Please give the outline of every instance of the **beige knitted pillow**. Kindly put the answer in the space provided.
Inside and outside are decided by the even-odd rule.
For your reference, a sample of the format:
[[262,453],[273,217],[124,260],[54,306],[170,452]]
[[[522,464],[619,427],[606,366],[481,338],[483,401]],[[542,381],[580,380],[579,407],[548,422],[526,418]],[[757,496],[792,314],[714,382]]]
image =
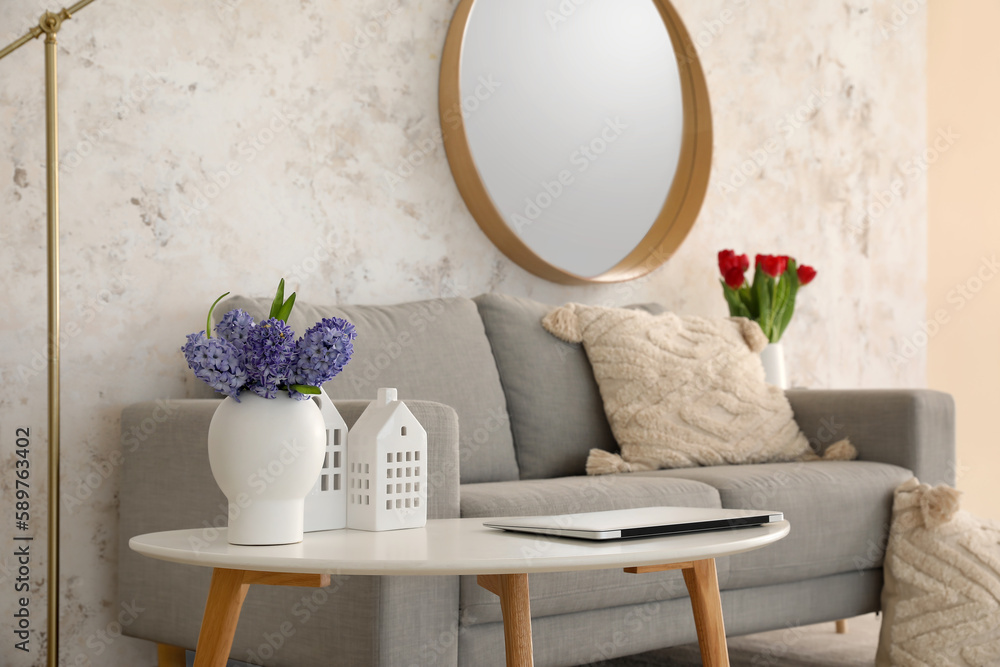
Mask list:
[[890,534],[885,560],[882,599],[883,618],[877,657],[877,667],[939,666],[980,667],[1000,665],[1000,522],[979,519],[959,509],[959,492],[944,485],[933,488],[913,478],[896,489]]
[[[549,332],[568,342],[582,342],[594,371],[611,427],[622,452],[620,456],[598,449],[591,450],[587,465],[588,475],[710,465],[818,459],[798,427],[789,404],[781,389],[766,384],[759,354],[768,341],[756,323],[743,318],[712,319],[668,313],[656,316],[637,310],[569,304],[550,312],[541,322]],[[855,456],[854,448],[845,440],[829,447],[823,458],[849,459]]]

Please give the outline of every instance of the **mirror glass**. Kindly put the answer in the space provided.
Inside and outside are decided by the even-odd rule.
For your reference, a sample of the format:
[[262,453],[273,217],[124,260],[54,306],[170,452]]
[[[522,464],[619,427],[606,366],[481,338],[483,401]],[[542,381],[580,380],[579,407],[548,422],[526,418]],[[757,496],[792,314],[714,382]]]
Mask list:
[[[449,62],[442,62],[442,124],[453,171],[474,216],[490,237],[510,256],[532,271],[517,255],[533,256],[530,260],[565,282],[590,281],[613,273],[646,243],[647,250],[656,250],[670,225],[655,227],[665,212],[679,169],[691,171],[690,159],[682,160],[693,120],[685,115],[685,65],[660,3],[652,0],[588,0],[582,3],[559,0],[469,0],[460,6],[455,20],[464,22],[456,55],[457,72],[448,72]],[[457,90],[448,98],[445,78],[457,74]],[[499,241],[488,227],[505,226],[499,235],[514,237]]]

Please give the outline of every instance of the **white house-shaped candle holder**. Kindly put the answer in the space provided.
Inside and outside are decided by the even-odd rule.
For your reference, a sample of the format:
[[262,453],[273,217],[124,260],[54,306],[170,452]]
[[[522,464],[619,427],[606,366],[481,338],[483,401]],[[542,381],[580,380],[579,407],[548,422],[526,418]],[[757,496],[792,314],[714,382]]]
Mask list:
[[379,388],[377,399],[369,405],[350,431],[350,446],[348,458],[347,528],[374,531],[379,531],[421,527],[425,525],[427,514],[427,435],[424,429],[403,402],[397,400],[397,390],[392,388]]
[[347,477],[345,473],[348,456],[348,427],[326,392],[321,389],[321,393],[311,398],[319,408],[326,424],[326,451],[322,471],[313,488],[305,498],[304,521],[304,532],[311,532],[346,528],[347,522]]

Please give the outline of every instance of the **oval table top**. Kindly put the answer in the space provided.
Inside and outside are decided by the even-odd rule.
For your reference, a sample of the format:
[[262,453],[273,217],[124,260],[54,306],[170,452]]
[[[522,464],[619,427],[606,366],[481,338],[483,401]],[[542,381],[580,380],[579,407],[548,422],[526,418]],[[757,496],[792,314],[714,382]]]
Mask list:
[[482,526],[485,521],[497,521],[496,517],[429,520],[424,528],[377,532],[346,529],[307,533],[301,543],[270,546],[241,546],[228,544],[226,529],[203,528],[144,534],[130,539],[129,548],[145,556],[173,562],[208,567],[290,573],[364,575],[422,575],[505,574],[583,570],[679,563],[731,555],[760,548],[784,538],[789,532],[789,522],[782,521],[755,527],[676,535],[608,541],[596,541],[508,532]]

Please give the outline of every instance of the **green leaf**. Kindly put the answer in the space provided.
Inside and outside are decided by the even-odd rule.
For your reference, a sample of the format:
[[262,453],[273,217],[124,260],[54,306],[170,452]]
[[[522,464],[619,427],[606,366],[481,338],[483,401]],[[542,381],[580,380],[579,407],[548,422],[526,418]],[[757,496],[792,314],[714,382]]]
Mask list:
[[724,280],[719,280],[723,288],[725,298],[729,307],[730,316],[737,317],[750,317],[749,311],[741,299],[739,290],[734,290],[726,284]]
[[796,298],[800,283],[797,273],[797,267],[795,261],[791,259],[790,260],[782,281],[788,283],[787,295],[784,303],[781,312],[776,315],[774,326],[775,339],[771,342],[778,342],[789,324],[794,312]]
[[768,323],[771,335],[776,334],[775,325],[778,321],[788,299],[789,285],[787,274],[783,274],[775,283],[771,311]]
[[209,309],[207,318],[206,323],[206,337],[210,339],[211,337],[211,322],[212,314],[216,305],[224,298],[230,294],[230,292],[226,292],[215,300]]
[[286,323],[294,305],[296,294],[293,292],[289,298],[281,307],[277,316],[277,318]]
[[759,264],[756,268],[752,289],[757,307],[758,323],[766,336],[771,339],[769,324],[772,310],[772,296],[774,288],[774,279],[769,276],[765,273]]
[[320,389],[316,387],[306,385],[294,384],[289,386],[289,388],[303,394],[317,395],[321,393]]
[[751,318],[755,321],[759,321],[760,316],[759,305],[752,283],[743,288],[741,296],[751,313]]
[[775,307],[779,309],[787,299],[789,291],[790,282],[787,272],[781,276],[776,285]]
[[283,278],[282,278],[279,283],[277,290],[270,309],[269,318],[276,318],[284,303],[284,290],[285,282]]
[[745,284],[738,291],[738,295],[742,302],[745,306],[749,314],[748,317],[756,322],[759,314],[755,312],[755,305],[751,288]]

